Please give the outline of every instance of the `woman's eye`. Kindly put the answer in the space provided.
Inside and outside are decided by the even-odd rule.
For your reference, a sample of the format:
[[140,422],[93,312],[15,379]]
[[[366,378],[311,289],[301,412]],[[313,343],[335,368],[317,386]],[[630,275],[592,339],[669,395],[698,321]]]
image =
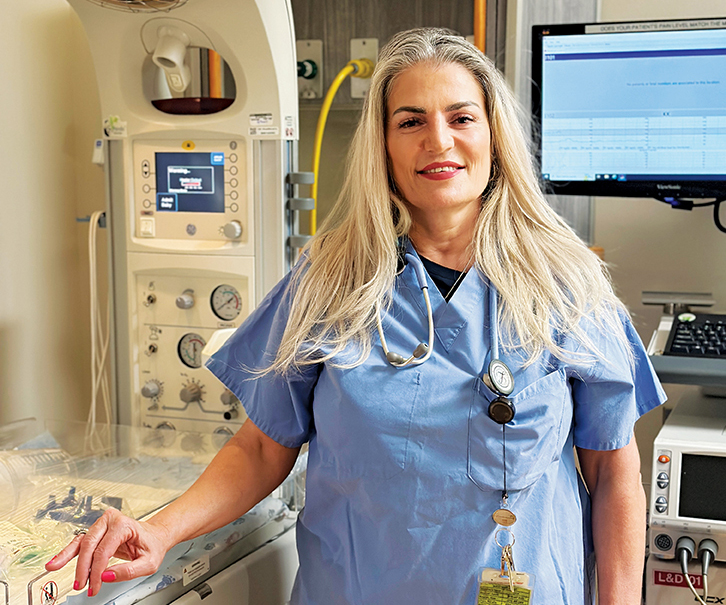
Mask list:
[[411,128],[416,126],[420,124],[421,123],[419,119],[415,118],[409,118],[399,123],[399,128]]
[[457,124],[463,124],[474,121],[474,117],[467,115],[460,115],[455,118],[454,121]]

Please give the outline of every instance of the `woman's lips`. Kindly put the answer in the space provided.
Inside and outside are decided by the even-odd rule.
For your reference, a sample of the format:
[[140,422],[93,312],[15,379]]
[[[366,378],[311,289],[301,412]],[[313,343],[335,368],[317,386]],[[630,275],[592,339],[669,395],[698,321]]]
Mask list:
[[447,162],[445,163],[435,163],[428,165],[421,170],[416,172],[421,176],[429,180],[446,180],[455,177],[464,167],[451,162]]

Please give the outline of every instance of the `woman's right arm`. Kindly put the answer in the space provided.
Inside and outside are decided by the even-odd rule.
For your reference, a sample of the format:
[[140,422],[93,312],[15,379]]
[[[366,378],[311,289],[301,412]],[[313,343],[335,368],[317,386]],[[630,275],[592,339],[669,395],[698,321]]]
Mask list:
[[[299,448],[287,448],[274,441],[248,419],[241,428],[218,453],[201,476],[185,493],[146,522],[138,522],[123,515],[114,509],[108,509],[86,534],[76,538],[45,566],[47,570],[54,571],[61,568],[77,555],[74,589],[79,589],[89,584],[88,595],[97,594],[103,581],[123,581],[153,573],[157,570],[168,550],[178,543],[203,535],[235,520],[272,492],[288,475],[296,460]],[[115,565],[107,569],[108,561],[113,556],[128,559],[127,563]]]

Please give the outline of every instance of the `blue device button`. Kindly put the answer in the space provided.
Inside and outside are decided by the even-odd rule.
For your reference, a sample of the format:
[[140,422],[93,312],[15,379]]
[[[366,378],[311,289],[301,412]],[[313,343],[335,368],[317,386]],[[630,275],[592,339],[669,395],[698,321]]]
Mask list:
[[174,193],[157,193],[157,211],[170,211],[175,212],[178,210],[177,203],[177,195]]

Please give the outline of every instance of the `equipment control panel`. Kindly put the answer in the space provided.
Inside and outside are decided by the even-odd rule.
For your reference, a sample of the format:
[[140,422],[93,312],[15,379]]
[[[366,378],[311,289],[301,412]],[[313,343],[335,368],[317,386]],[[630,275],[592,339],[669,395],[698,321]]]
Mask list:
[[149,240],[179,240],[188,242],[249,243],[251,234],[248,224],[248,200],[250,196],[246,176],[248,169],[244,140],[214,140],[156,141],[136,140],[133,145],[134,201],[134,238]]
[[245,275],[214,277],[192,271],[177,275],[168,271],[138,275],[136,284],[138,317],[138,399],[141,423],[149,427],[188,430],[211,433],[225,426],[232,434],[240,427],[246,416],[237,398],[203,367],[201,353],[207,341],[217,328],[237,328],[249,313],[253,303],[249,278]]

